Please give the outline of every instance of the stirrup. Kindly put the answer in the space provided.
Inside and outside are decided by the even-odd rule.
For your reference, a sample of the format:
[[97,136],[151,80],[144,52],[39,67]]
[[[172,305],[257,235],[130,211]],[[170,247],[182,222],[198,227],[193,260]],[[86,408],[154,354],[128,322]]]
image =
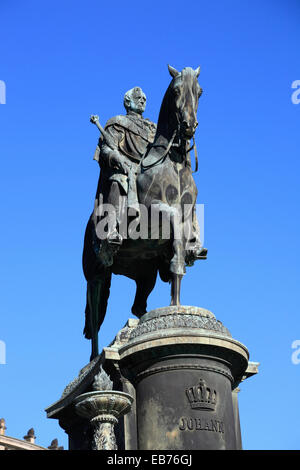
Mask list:
[[196,260],[197,259],[207,259],[207,254],[208,250],[206,248],[202,247],[195,253]]
[[120,235],[116,229],[115,229],[110,233],[109,233],[107,237],[107,241],[109,244],[110,245],[114,245],[121,246],[123,241],[123,239],[121,235]]

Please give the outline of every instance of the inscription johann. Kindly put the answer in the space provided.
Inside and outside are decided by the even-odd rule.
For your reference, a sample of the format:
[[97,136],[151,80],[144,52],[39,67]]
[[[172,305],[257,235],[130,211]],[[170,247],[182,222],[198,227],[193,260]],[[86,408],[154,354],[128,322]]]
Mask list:
[[179,430],[184,431],[209,431],[224,434],[225,431],[223,422],[215,419],[211,419],[207,420],[202,418],[195,418],[181,417],[179,424]]

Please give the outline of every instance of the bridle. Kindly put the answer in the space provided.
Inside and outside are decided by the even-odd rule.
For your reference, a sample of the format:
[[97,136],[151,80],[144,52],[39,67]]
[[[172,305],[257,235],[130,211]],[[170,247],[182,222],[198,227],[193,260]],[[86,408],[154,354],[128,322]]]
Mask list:
[[[169,142],[165,150],[160,158],[154,162],[147,165],[143,164],[143,160],[140,161],[139,166],[144,170],[149,169],[159,164],[163,163],[169,152],[172,148],[182,148],[181,129],[181,124],[179,118],[179,113],[180,112],[176,111],[177,128],[175,129]],[[191,173],[196,173],[198,170],[198,157],[195,139],[194,135],[192,136],[193,144],[189,149],[185,151],[186,155],[192,150],[194,149],[195,161],[195,170]],[[163,146],[160,144],[151,144],[149,149]],[[174,143],[175,138],[178,134],[179,141],[178,143]]]

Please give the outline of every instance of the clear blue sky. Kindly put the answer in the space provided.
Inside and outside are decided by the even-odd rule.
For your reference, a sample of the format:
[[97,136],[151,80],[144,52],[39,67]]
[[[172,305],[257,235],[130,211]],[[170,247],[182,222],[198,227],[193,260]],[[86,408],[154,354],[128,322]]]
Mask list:
[[[1,266],[1,318],[0,339],[6,343],[6,365],[0,365],[0,415],[7,420],[7,435],[22,438],[30,427],[34,427],[40,445],[48,446],[55,436],[67,448],[67,437],[56,421],[46,419],[44,408],[56,401],[67,384],[89,360],[90,345],[83,335],[86,284],[80,267],[85,226],[92,209],[99,169],[92,159],[98,136],[97,129],[88,122],[90,114],[99,114],[102,123],[114,115],[123,113],[123,94],[130,88],[141,85],[148,99],[145,115],[156,122],[163,95],[169,83],[168,63],[177,68],[202,66],[199,81],[204,91],[199,103],[197,136],[200,170],[195,177],[199,190],[198,202],[205,204],[205,245],[208,249],[208,259],[189,270],[183,281],[182,303],[210,309],[229,329],[234,337],[248,347],[252,361],[261,362],[259,374],[241,385],[240,410],[244,449],[300,449],[299,410],[300,365],[292,364],[292,342],[300,338],[299,319],[299,203],[299,155],[300,106],[292,103],[292,82],[300,79],[300,2],[295,0],[207,1],[184,2],[180,1],[122,2],[36,0],[14,1],[0,0],[0,79],[6,83],[6,104],[0,104]],[[129,318],[135,290],[134,282],[122,277],[114,277],[107,316],[99,337],[101,347],[106,346]],[[149,309],[169,304],[169,285],[159,282],[149,299]]]

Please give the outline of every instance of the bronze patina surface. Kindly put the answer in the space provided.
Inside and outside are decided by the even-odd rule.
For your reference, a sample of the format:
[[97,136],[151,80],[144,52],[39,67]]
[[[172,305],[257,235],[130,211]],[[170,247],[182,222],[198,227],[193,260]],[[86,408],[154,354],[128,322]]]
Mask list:
[[[157,126],[143,117],[147,97],[138,86],[125,93],[124,103],[127,113],[110,119],[103,130],[98,117],[93,115],[90,120],[99,128],[101,135],[94,157],[100,164],[100,175],[96,194],[95,207],[88,223],[85,235],[83,257],[83,268],[87,283],[86,321],[84,331],[85,337],[92,340],[92,350],[91,359],[98,355],[98,332],[105,316],[112,274],[120,274],[135,280],[137,288],[132,311],[139,319],[147,312],[147,299],[154,287],[158,272],[162,281],[171,283],[171,305],[180,305],[180,285],[187,265],[191,266],[196,259],[205,259],[207,250],[201,246],[200,233],[195,210],[197,190],[192,173],[190,157],[191,143],[197,127],[197,109],[202,90],[198,82],[200,69],[185,68],[180,72],[169,66],[172,79],[163,99]],[[136,237],[137,228],[147,225],[146,236]],[[163,223],[166,219],[170,225],[167,235],[163,230]],[[101,229],[104,220],[107,224],[107,232],[104,237]],[[158,215],[157,227],[154,227],[153,216]],[[105,217],[104,213],[107,206],[112,208]]]

